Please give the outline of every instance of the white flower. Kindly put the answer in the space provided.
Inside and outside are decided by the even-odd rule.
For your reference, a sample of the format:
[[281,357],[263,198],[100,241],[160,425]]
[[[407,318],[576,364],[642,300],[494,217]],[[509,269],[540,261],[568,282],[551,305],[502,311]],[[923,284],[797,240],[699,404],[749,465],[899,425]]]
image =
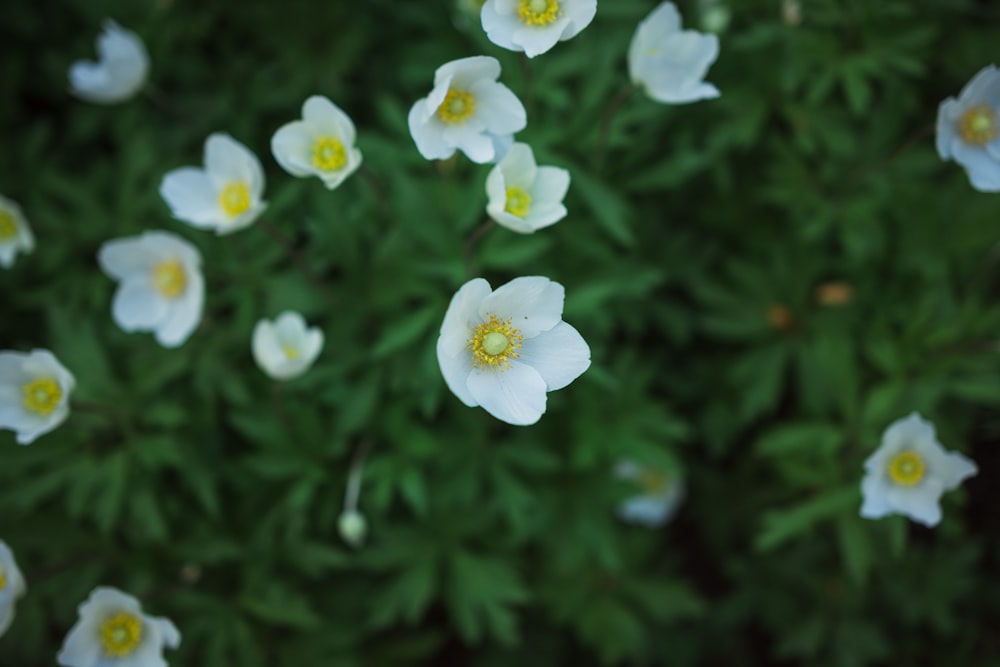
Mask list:
[[361,153],[354,145],[356,133],[353,122],[342,110],[328,99],[321,96],[311,96],[304,103],[302,109],[302,120],[293,121],[279,128],[273,136],[271,143],[272,153],[281,167],[294,176],[304,177],[314,175],[319,177],[328,189],[335,188],[361,165],[362,159]]
[[180,633],[169,619],[143,614],[139,600],[113,587],[96,587],[78,609],[79,618],[68,634],[57,657],[58,663],[66,667],[167,667],[162,655],[163,647],[178,648],[181,639]]
[[936,128],[936,145],[940,157],[945,160],[953,160],[964,166],[974,189],[985,192],[1000,192],[1000,73],[995,66],[991,65],[980,70],[962,90],[957,100],[952,96],[940,103]]
[[69,415],[69,396],[75,385],[75,378],[48,350],[36,349],[29,353],[6,351],[0,352],[0,427],[16,431],[19,444],[30,444],[39,436],[57,428]]
[[480,15],[483,28],[492,42],[500,47],[514,51],[523,51],[529,58],[549,51],[557,42],[571,39],[591,23],[597,11],[597,0],[486,0]]
[[14,559],[13,554],[5,542],[0,539],[0,637],[4,634],[13,620],[15,613],[15,601],[26,592],[26,585],[23,577]]
[[261,199],[264,187],[264,173],[260,162],[252,152],[227,134],[215,132],[206,139],[204,150],[204,169],[185,167],[174,170],[165,175],[160,186],[160,194],[170,207],[175,218],[201,229],[214,229],[220,235],[230,233],[246,227],[253,223],[265,209],[267,204]]
[[718,97],[720,93],[715,86],[703,81],[708,68],[717,58],[719,51],[717,35],[681,30],[681,19],[677,9],[673,3],[663,2],[639,24],[629,47],[628,62],[630,77],[633,83],[644,88],[648,95],[657,102],[677,104]]
[[928,526],[935,526],[941,519],[939,499],[943,492],[957,487],[961,481],[977,472],[976,465],[960,453],[945,451],[937,440],[933,424],[924,420],[915,412],[907,417],[892,423],[883,434],[881,446],[864,462],[866,473],[861,485],[864,500],[860,512],[861,517],[873,519],[897,513]]
[[486,280],[478,278],[465,283],[454,296],[445,315],[437,345],[437,357],[447,386],[462,402],[471,407],[479,405],[496,418],[511,424],[526,425],[535,423],[546,410],[546,392],[564,388],[590,366],[590,349],[575,328],[561,320],[564,297],[564,287],[544,277],[519,277],[493,291]]
[[342,512],[338,519],[338,530],[343,540],[350,546],[356,548],[360,547],[363,543],[367,535],[368,528],[366,519],[360,512],[355,509],[350,509]]
[[204,297],[204,282],[200,270],[201,256],[194,246],[174,234],[160,231],[147,231],[140,236],[112,240],[104,243],[98,252],[99,265],[107,275],[120,281],[112,306],[113,317],[122,329],[128,332],[141,331],[154,331],[158,342],[165,347],[177,347],[185,342],[201,320]]
[[434,87],[428,96],[417,101],[410,110],[408,117],[409,129],[420,153],[425,159],[445,159],[451,157],[457,148],[474,162],[483,163],[494,161],[512,140],[512,135],[526,127],[526,112],[521,102],[509,88],[497,82],[501,69],[498,60],[485,56],[475,56],[450,62],[438,68],[435,74]]
[[69,71],[71,93],[87,101],[108,104],[126,100],[139,90],[145,81],[149,68],[149,57],[142,41],[134,32],[123,28],[108,18],[104,23],[104,31],[97,39],[96,46],[100,61],[75,61]]
[[518,233],[530,233],[553,224],[566,216],[567,211],[562,202],[569,187],[570,177],[568,170],[550,166],[537,166],[530,145],[515,142],[504,158],[489,173],[486,183],[486,190],[488,198],[487,213],[497,223]]
[[614,470],[616,477],[635,483],[643,493],[626,500],[619,505],[617,512],[622,520],[650,527],[656,527],[664,524],[673,517],[684,494],[684,487],[681,479],[650,467],[640,465],[630,460],[621,460],[616,465]]
[[296,312],[286,311],[278,316],[273,322],[266,319],[257,322],[252,335],[252,352],[257,365],[268,375],[274,379],[283,380],[301,375],[312,365],[322,349],[324,340],[323,333],[317,328],[307,328],[302,315]]
[[30,253],[34,248],[34,238],[19,206],[13,201],[0,195],[0,266],[7,268],[11,267],[18,252]]

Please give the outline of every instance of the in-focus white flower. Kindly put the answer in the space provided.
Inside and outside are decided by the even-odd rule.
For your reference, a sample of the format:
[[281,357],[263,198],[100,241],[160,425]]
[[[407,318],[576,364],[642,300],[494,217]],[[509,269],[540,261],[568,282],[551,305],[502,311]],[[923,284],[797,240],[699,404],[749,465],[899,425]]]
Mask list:
[[664,103],[677,104],[718,97],[720,93],[714,85],[703,81],[709,67],[719,55],[719,43],[716,35],[681,29],[681,17],[675,5],[670,2],[663,2],[639,24],[629,47],[628,60],[630,77],[633,83],[643,88],[653,100]]
[[317,328],[307,328],[305,320],[300,313],[287,311],[279,315],[273,322],[262,318],[255,326],[252,336],[252,352],[257,365],[268,375],[274,379],[285,380],[301,375],[311,366],[322,350],[324,339],[323,333]]
[[30,253],[34,248],[34,238],[26,220],[19,206],[13,201],[0,195],[0,267],[11,268],[18,252]]
[[69,396],[75,385],[75,378],[48,350],[36,349],[29,353],[6,351],[0,352],[0,428],[16,430],[18,444],[30,444],[39,436],[57,428],[69,415]]
[[214,133],[207,138],[204,149],[204,168],[186,167],[173,170],[165,175],[160,186],[160,194],[170,207],[174,217],[197,228],[215,230],[219,235],[231,233],[251,225],[265,209],[267,204],[261,199],[265,183],[261,163],[251,151],[225,133]]
[[180,633],[169,619],[145,615],[137,599],[113,587],[97,587],[78,608],[79,618],[66,637],[57,658],[58,664],[69,667],[167,667],[162,655],[164,647],[177,648],[181,641]]
[[513,51],[523,51],[529,58],[548,51],[559,41],[566,41],[575,36],[591,23],[597,11],[597,0],[486,0],[480,14],[482,25],[489,39],[498,46]]
[[139,236],[112,240],[101,245],[98,256],[100,266],[107,275],[120,281],[112,306],[113,317],[120,327],[127,332],[142,331],[153,331],[158,342],[165,347],[177,347],[185,342],[201,320],[204,297],[204,282],[200,270],[201,258],[197,248],[170,232],[148,231]]
[[891,514],[901,514],[927,526],[935,526],[941,519],[939,500],[943,492],[956,488],[964,479],[975,474],[978,469],[973,462],[958,452],[946,452],[937,440],[933,424],[912,413],[907,417],[892,423],[883,434],[881,445],[864,463],[866,473],[861,485],[864,500],[859,514],[865,518],[876,519]]
[[498,158],[511,143],[513,134],[526,127],[526,112],[521,102],[511,90],[497,81],[501,71],[500,63],[494,57],[476,56],[448,62],[436,70],[433,90],[428,96],[417,101],[409,112],[408,123],[411,134],[421,155],[427,159],[448,159],[458,149],[476,163],[491,162]]
[[936,128],[936,145],[940,157],[945,160],[953,160],[965,167],[973,188],[985,192],[1000,192],[1000,72],[993,64],[980,70],[960,93],[958,99],[950,97],[940,103]]
[[590,349],[576,329],[561,320],[564,298],[564,287],[544,277],[519,277],[493,291],[486,280],[478,278],[465,283],[454,296],[445,315],[437,345],[437,354],[442,373],[449,389],[469,407],[480,405],[493,416],[510,424],[525,425],[536,423],[546,409],[546,392],[564,388],[590,366]]
[[142,87],[149,70],[149,58],[143,42],[134,32],[123,28],[108,18],[104,23],[104,32],[98,36],[96,43],[99,61],[75,61],[69,71],[71,92],[78,97],[87,101],[107,104],[121,102],[132,96]]
[[26,592],[26,585],[23,577],[14,559],[12,552],[4,541],[0,540],[0,637],[4,634],[13,620],[15,613],[15,602]]
[[348,115],[324,96],[311,96],[304,103],[302,109],[302,120],[293,121],[279,128],[273,136],[271,143],[272,153],[281,167],[294,176],[303,177],[315,175],[319,177],[328,189],[335,188],[361,165],[362,154],[354,145],[356,134],[355,127]]
[[537,166],[530,146],[523,143],[515,143],[500,162],[490,172],[485,183],[488,198],[487,213],[497,223],[518,233],[530,233],[553,224],[565,217],[568,212],[562,202],[569,188],[570,176],[568,170],[550,166]]
[[617,511],[622,520],[650,527],[656,527],[664,524],[673,517],[684,494],[683,482],[679,477],[669,475],[662,471],[642,465],[630,460],[622,460],[617,463],[614,470],[616,477],[634,483],[642,493],[627,499],[620,504]]

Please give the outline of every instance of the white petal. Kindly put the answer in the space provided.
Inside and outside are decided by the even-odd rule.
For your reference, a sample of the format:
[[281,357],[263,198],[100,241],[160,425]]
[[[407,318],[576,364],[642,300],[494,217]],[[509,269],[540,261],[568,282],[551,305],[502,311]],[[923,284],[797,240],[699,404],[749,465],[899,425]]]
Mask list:
[[548,391],[558,390],[566,386],[588,369],[591,363],[589,347],[577,330],[565,322],[559,322],[556,326],[531,338],[524,340],[520,352],[519,361],[534,368],[544,380]]
[[154,333],[156,338],[163,347],[174,348],[183,344],[197,327],[201,320],[204,297],[204,282],[201,273],[186,266],[187,285],[183,295],[169,302],[169,311]]
[[519,50],[523,50],[526,56],[531,58],[549,51],[560,39],[564,30],[570,27],[568,19],[562,18],[549,25],[542,28],[531,26],[518,25],[511,38]]
[[565,41],[571,39],[588,26],[593,20],[596,14],[597,8],[597,0],[569,0],[566,4],[565,12],[570,24],[563,30],[560,40]]
[[525,222],[530,228],[532,232],[552,225],[564,218],[567,214],[567,209],[560,203],[543,203],[537,205],[533,205],[530,212],[525,218]]
[[479,315],[479,304],[492,292],[489,283],[480,277],[466,282],[454,295],[445,314],[436,348],[440,368],[448,387],[462,402],[471,407],[478,404],[468,390],[466,382],[472,367],[472,357],[466,346],[474,328],[482,321]]
[[527,126],[526,110],[518,98],[509,88],[502,84],[490,81],[483,81],[476,84],[472,89],[476,102],[476,117],[481,120],[487,132],[496,135],[504,135],[519,132]]
[[543,166],[538,168],[532,193],[533,200],[552,202],[561,202],[566,196],[570,183],[570,173],[565,169],[548,166]]
[[473,368],[472,355],[463,348],[456,349],[443,335],[438,339],[436,348],[439,366],[446,384],[455,396],[467,406],[472,407],[478,405],[468,386],[468,380]]
[[114,297],[112,308],[113,319],[125,332],[144,331],[151,330],[165,318],[169,310],[169,306],[167,300],[152,289],[150,285],[150,279],[148,275],[137,274],[124,280],[119,286]]
[[442,80],[451,79],[451,85],[459,89],[468,90],[474,82],[485,79],[495,81],[500,76],[501,68],[498,60],[489,56],[474,56],[452,61],[438,68],[435,73],[435,86],[439,85]]
[[303,119],[308,123],[315,126],[324,132],[333,134],[347,146],[354,144],[356,136],[354,124],[348,115],[330,100],[325,97],[316,95],[307,99],[303,105],[302,110]]
[[307,124],[301,121],[293,121],[283,126],[276,131],[271,140],[271,148],[274,158],[283,169],[294,176],[303,177],[311,175],[316,171],[307,165],[312,145],[314,140]]
[[929,527],[936,525],[941,520],[941,512],[939,504],[939,499],[943,490],[941,485],[936,479],[926,479],[919,485],[915,487],[906,487],[894,486],[889,488],[887,494],[887,502],[896,511],[912,519]]
[[516,278],[502,286],[482,300],[479,310],[479,315],[482,320],[488,319],[491,313],[502,319],[511,318],[513,327],[521,331],[526,340],[554,327],[561,320],[565,291],[562,285],[543,277],[534,276]]
[[191,167],[185,167],[171,171],[164,176],[160,188],[160,194],[170,208],[174,217],[200,228],[213,228],[226,221],[226,216],[220,206],[218,190],[204,170]]
[[893,509],[889,504],[887,498],[888,488],[881,473],[877,472],[864,476],[861,487],[863,498],[863,503],[859,513],[861,517],[869,519],[878,519],[893,513]]
[[225,133],[213,133],[206,141],[204,151],[205,172],[217,191],[230,182],[241,181],[248,184],[252,200],[258,199],[263,188],[263,170],[257,157],[246,147]]
[[491,162],[495,156],[494,144],[491,136],[485,133],[475,131],[470,120],[462,126],[446,126],[443,133],[445,139],[461,151],[471,160],[479,164]]
[[958,137],[958,133],[952,118],[959,110],[959,105],[955,98],[949,97],[940,103],[936,125],[936,147],[940,157],[945,160],[952,158],[951,150],[951,146]]
[[530,194],[532,188],[535,184],[538,173],[538,168],[532,150],[528,144],[518,142],[513,145],[498,166],[503,175],[503,180],[506,186],[515,186],[528,189]]
[[472,370],[467,381],[469,390],[474,400],[493,416],[502,421],[515,425],[528,425],[536,423],[545,411],[546,405],[546,386],[540,375],[531,367],[515,361],[503,372]]
[[433,120],[425,120],[427,104],[425,99],[421,99],[414,104],[408,115],[408,124],[411,135],[421,155],[426,159],[447,159],[455,153],[455,146],[450,144],[444,139],[443,128],[442,124]]
[[113,278],[121,280],[137,275],[146,276],[152,267],[159,259],[159,254],[152,249],[138,244],[136,238],[124,238],[108,241],[102,244],[98,254],[98,262],[104,272]]
[[958,452],[948,452],[944,459],[944,464],[934,471],[942,483],[944,490],[951,490],[960,485],[963,480],[978,473],[978,468],[973,461]]

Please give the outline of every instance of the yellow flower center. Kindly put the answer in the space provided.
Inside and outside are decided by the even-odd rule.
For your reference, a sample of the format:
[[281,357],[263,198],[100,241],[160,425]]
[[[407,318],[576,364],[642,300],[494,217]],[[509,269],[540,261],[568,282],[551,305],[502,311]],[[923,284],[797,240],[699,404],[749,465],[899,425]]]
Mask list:
[[558,17],[560,13],[560,7],[559,0],[521,0],[518,7],[518,17],[521,23],[530,26],[546,26],[554,22]]
[[152,283],[155,290],[165,297],[172,299],[178,297],[185,291],[187,279],[183,266],[179,260],[165,260],[154,265],[152,269]]
[[958,123],[959,132],[965,142],[980,146],[987,144],[1000,134],[1000,125],[995,111],[987,105],[978,105],[967,110],[960,119]]
[[313,166],[322,171],[333,171],[341,169],[347,163],[347,153],[345,147],[342,142],[333,137],[324,135],[319,137],[314,141],[312,149],[312,162]]
[[28,383],[23,386],[23,405],[30,411],[43,416],[47,416],[57,408],[62,398],[62,390],[56,381],[51,378],[38,378]]
[[0,592],[5,588],[7,584],[6,573],[5,569],[0,565]]
[[437,114],[441,121],[447,124],[462,124],[474,114],[476,105],[474,96],[470,92],[449,88],[445,99],[437,110]]
[[532,199],[530,195],[522,188],[515,186],[506,188],[506,199],[505,210],[515,216],[523,218],[530,210]]
[[250,195],[248,185],[242,181],[234,181],[226,184],[222,189],[219,195],[219,203],[226,215],[232,218],[239,216],[250,208]]
[[643,469],[640,473],[636,481],[646,495],[651,495],[655,496],[664,494],[669,486],[670,480],[664,473],[654,470],[648,469]]
[[910,451],[905,451],[896,455],[890,462],[888,468],[888,474],[891,480],[898,485],[907,486],[912,486],[917,484],[923,479],[925,472],[925,462],[917,453]]
[[137,617],[126,612],[118,612],[103,623],[100,629],[100,639],[107,656],[118,658],[127,656],[135,651],[141,641],[142,635],[142,621]]
[[5,211],[0,211],[0,242],[17,236],[17,226],[13,215]]
[[299,354],[297,350],[293,346],[289,345],[284,345],[282,348],[286,358],[290,360],[294,360],[298,358]]
[[517,358],[523,341],[523,336],[520,331],[511,326],[512,319],[501,320],[491,313],[487,321],[474,328],[472,337],[468,341],[467,347],[472,353],[474,366],[483,370],[505,371],[511,366],[511,359]]

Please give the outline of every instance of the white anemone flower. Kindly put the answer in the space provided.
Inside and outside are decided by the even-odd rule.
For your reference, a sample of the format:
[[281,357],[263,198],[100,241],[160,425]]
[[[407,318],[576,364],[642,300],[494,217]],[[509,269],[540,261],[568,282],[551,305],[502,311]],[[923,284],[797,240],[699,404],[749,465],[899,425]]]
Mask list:
[[663,2],[639,24],[629,47],[628,62],[630,77],[633,83],[645,89],[646,93],[655,101],[670,104],[687,103],[720,96],[720,92],[714,85],[703,81],[709,67],[719,55],[719,43],[716,35],[681,29],[681,17],[675,5],[670,2]]
[[881,445],[864,463],[866,474],[860,487],[864,498],[860,513],[863,518],[876,519],[892,514],[901,514],[929,527],[937,524],[941,520],[940,497],[945,491],[955,489],[963,480],[977,473],[976,464],[960,453],[946,451],[937,440],[933,424],[914,413],[893,423],[883,433]]
[[684,487],[682,480],[678,477],[669,475],[660,470],[641,465],[631,460],[621,460],[616,465],[614,471],[616,477],[634,483],[642,492],[625,500],[617,507],[617,513],[622,520],[650,527],[658,527],[669,521],[674,515],[683,497]]
[[16,602],[26,591],[25,581],[14,559],[12,552],[5,542],[0,539],[0,637],[4,634],[14,619]]
[[512,141],[512,135],[526,127],[526,112],[521,102],[511,90],[497,81],[501,71],[499,61],[489,56],[476,56],[448,62],[436,70],[433,90],[428,96],[417,101],[409,112],[408,123],[411,134],[421,155],[427,159],[448,159],[458,149],[475,163],[487,163],[499,158]]
[[57,657],[57,662],[65,667],[167,667],[162,655],[164,647],[175,649],[180,645],[181,636],[174,624],[168,619],[144,614],[138,599],[112,587],[96,587],[78,609],[79,618],[66,637]]
[[78,61],[72,64],[69,73],[72,94],[84,100],[97,103],[110,104],[123,101],[131,97],[143,86],[149,69],[149,58],[142,40],[133,32],[123,28],[108,18],[104,23],[104,32],[98,36],[96,44],[99,61]]
[[148,231],[139,236],[112,240],[101,245],[98,256],[100,266],[107,275],[120,281],[113,301],[112,312],[114,320],[125,332],[153,331],[158,342],[165,347],[171,348],[179,346],[187,340],[201,320],[204,297],[204,281],[200,270],[201,256],[194,246],[174,234],[160,231]]
[[302,315],[293,311],[285,311],[273,321],[262,319],[255,325],[252,336],[252,351],[254,359],[261,370],[271,377],[278,380],[287,380],[303,374],[314,362],[322,350],[324,339],[323,333],[316,327],[308,328]]
[[18,443],[25,445],[31,443],[38,437],[58,427],[69,416],[69,396],[75,385],[75,378],[48,350],[36,349],[29,353],[10,351],[0,351],[0,428],[15,430]]
[[504,157],[489,173],[486,181],[487,203],[487,214],[499,224],[518,233],[530,233],[558,222],[568,214],[563,202],[570,183],[570,176],[568,170],[550,166],[537,166],[532,150],[526,143],[515,143]]
[[16,256],[19,252],[30,253],[34,248],[34,238],[27,222],[19,206],[13,201],[0,195],[0,267],[9,268],[13,265]]
[[590,367],[590,349],[577,330],[561,320],[564,298],[564,287],[544,277],[519,277],[493,291],[486,280],[477,278],[465,283],[454,296],[446,312],[437,345],[438,361],[447,386],[468,407],[481,406],[496,418],[513,425],[528,425],[537,422],[546,409],[546,393],[565,387]]
[[165,175],[160,186],[160,194],[170,207],[174,217],[197,228],[214,230],[220,235],[231,233],[244,228],[253,223],[265,209],[267,204],[262,199],[265,182],[262,165],[254,153],[226,133],[214,133],[207,138],[204,148],[204,168],[186,167],[173,170]]
[[936,127],[936,146],[941,159],[954,160],[965,168],[972,185],[976,190],[987,192],[1000,192],[1000,73],[995,66],[991,65],[980,70],[962,90],[957,99],[950,97],[940,103]]
[[597,0],[486,0],[481,9],[481,21],[488,38],[496,45],[512,51],[523,51],[529,58],[549,51],[557,42],[571,39],[591,23],[597,11]]
[[355,126],[348,115],[325,96],[310,96],[302,106],[302,119],[291,122],[278,129],[271,139],[271,148],[275,159],[284,170],[297,177],[318,176],[328,189],[334,189],[361,165],[362,153],[354,146],[356,134]]

